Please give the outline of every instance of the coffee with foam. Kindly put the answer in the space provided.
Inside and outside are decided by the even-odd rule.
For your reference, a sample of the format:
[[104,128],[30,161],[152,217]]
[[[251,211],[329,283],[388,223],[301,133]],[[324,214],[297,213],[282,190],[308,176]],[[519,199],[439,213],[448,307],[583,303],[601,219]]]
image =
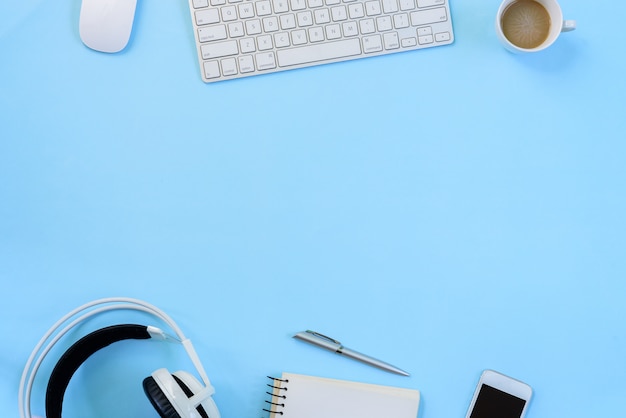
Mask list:
[[550,14],[543,5],[533,0],[518,0],[511,3],[504,11],[501,18],[501,27],[505,37],[513,44],[521,48],[530,49],[536,48],[546,41],[549,35],[551,24]]

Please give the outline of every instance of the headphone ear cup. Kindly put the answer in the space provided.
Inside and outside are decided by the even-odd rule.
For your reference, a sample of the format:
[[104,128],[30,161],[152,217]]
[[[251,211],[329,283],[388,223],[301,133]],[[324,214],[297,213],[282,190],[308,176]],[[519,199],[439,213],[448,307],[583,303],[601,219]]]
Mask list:
[[149,400],[161,418],[181,418],[170,401],[168,397],[160,387],[153,376],[150,376],[144,379],[143,384],[144,391]]
[[[194,376],[187,372],[183,371],[178,371],[173,374],[174,379],[178,382],[187,396],[190,397],[201,392],[205,388]],[[202,418],[221,418],[219,411],[215,402],[209,394],[197,407],[196,409]]]
[[197,406],[191,404],[188,399],[206,389],[193,375],[181,371],[171,374],[165,369],[160,369],[153,372],[151,376],[145,379],[143,383],[144,391],[161,418],[220,418],[219,412],[215,403],[210,395],[213,390],[212,386],[205,398],[203,398]]

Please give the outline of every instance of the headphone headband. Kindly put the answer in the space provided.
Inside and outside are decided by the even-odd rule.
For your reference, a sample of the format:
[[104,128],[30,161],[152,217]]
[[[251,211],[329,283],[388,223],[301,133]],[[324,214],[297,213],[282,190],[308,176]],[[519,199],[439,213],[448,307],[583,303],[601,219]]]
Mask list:
[[[70,359],[62,358],[63,366],[57,365],[51,378],[59,383],[58,390],[54,390],[46,396],[46,410],[48,406],[48,397],[59,405],[70,379],[73,374],[83,361],[97,350],[116,341],[132,338],[138,339],[155,338],[163,340],[174,340],[182,343],[197,371],[207,387],[212,387],[208,377],[190,341],[184,335],[182,331],[168,315],[153,305],[138,299],[117,297],[99,299],[80,306],[67,314],[54,324],[41,339],[29,357],[24,369],[20,380],[19,395],[20,418],[31,418],[30,399],[34,380],[38,370],[45,357],[59,340],[74,327],[95,315],[116,310],[133,310],[147,313],[158,318],[169,326],[176,334],[177,338],[172,338],[159,329],[151,326],[123,325],[119,328],[114,326],[97,331],[83,338],[71,347],[72,354]],[[61,406],[59,406],[57,417],[60,417]],[[60,370],[67,367],[67,371]],[[135,327],[143,328],[141,331]],[[47,417],[52,418],[53,414]]]
[[136,325],[117,325],[103,328],[93,332],[82,338],[71,346],[63,355],[52,371],[48,384],[46,394],[46,418],[61,418],[63,400],[65,392],[73,375],[83,362],[85,362],[92,354],[105,347],[116,342],[129,339],[147,339],[151,338],[146,326]]

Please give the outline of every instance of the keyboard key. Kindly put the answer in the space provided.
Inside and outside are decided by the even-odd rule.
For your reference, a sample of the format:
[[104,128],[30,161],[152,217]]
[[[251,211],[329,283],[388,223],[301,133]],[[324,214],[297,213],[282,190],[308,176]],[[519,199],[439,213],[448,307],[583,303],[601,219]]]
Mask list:
[[241,39],[240,44],[241,49],[241,53],[245,54],[253,52],[257,51],[256,50],[256,44],[254,38],[244,38],[246,39]]
[[361,3],[358,3],[354,4],[350,4],[349,7],[349,15],[351,19],[356,19],[364,17],[364,8],[362,4]]
[[[327,26],[326,27],[326,36],[328,40],[333,40],[341,38],[341,29],[339,25],[337,24],[332,24]],[[349,22],[354,26],[357,24],[354,22]],[[358,30],[356,30],[356,34],[358,34]],[[345,26],[344,28],[344,34],[345,32]]]
[[351,22],[346,22],[342,24],[343,32],[345,37],[351,37],[356,36],[359,34],[358,30],[358,26],[356,22],[350,21]]
[[271,16],[263,19],[263,28],[265,32],[275,32],[279,30],[279,26],[278,19],[276,16]]
[[292,41],[293,45],[302,45],[307,43],[307,36],[305,31],[303,30],[296,30],[291,33],[292,37]]
[[387,50],[397,49],[400,47],[399,38],[397,32],[388,32],[383,35],[384,48]]
[[218,40],[222,40],[227,38],[226,28],[225,25],[217,25],[215,26],[203,27],[198,29],[198,34],[200,42],[208,42]]
[[363,37],[363,53],[369,53],[378,52],[382,50],[382,41],[380,35],[376,34],[376,35],[367,36]]
[[433,43],[433,36],[431,35],[424,35],[426,36],[422,36],[418,37],[418,41],[421,45]]
[[382,0],[383,8],[384,13],[388,14],[395,13],[398,11],[398,5],[396,0]]
[[275,57],[273,52],[269,52],[256,55],[257,67],[258,70],[266,70],[275,68],[276,64]]
[[226,6],[221,9],[222,19],[225,22],[236,20],[237,18],[236,6]]
[[358,38],[351,38],[351,39],[319,44],[309,45],[301,47],[277,51],[278,65],[281,67],[285,67],[340,58],[359,55],[361,54],[361,46]]
[[203,59],[218,58],[237,54],[238,52],[237,41],[225,41],[223,42],[211,43],[202,45],[201,50]]
[[309,11],[303,11],[305,12],[300,12],[297,14],[297,18],[298,26],[303,27],[305,27],[313,25],[313,17],[311,12]]
[[245,35],[243,23],[239,21],[235,22],[233,22],[228,25],[228,33],[231,38],[237,38]]
[[295,28],[296,26],[295,16],[292,14],[282,14],[284,15],[280,15],[280,21],[281,29],[286,30]]
[[361,34],[370,34],[375,32],[376,30],[375,24],[373,19],[364,19],[359,22],[360,30]]
[[222,74],[225,76],[233,75],[237,74],[237,66],[235,58],[229,58],[221,60]]
[[330,21],[330,15],[328,9],[323,8],[325,9],[316,9],[314,13],[315,23],[319,25],[329,23]]
[[217,9],[209,9],[205,10],[195,11],[195,19],[198,26],[210,24],[219,22],[220,18],[219,17],[219,13]]
[[286,32],[282,32],[274,35],[274,44],[277,48],[281,48],[285,47],[290,46],[290,38],[288,33]]
[[203,63],[204,74],[205,78],[210,79],[220,77],[219,64],[217,61],[208,61]]
[[195,8],[201,8],[208,7],[208,0],[192,0],[193,6]]
[[407,37],[409,38],[405,38],[401,39],[401,43],[402,47],[407,48],[413,47],[417,45],[417,39],[413,37]]
[[432,28],[428,26],[429,27],[422,27],[417,29],[417,35],[420,36],[431,35],[432,33]]
[[396,29],[400,29],[409,27],[409,18],[407,14],[405,13],[401,13],[403,14],[398,14],[393,16],[394,26]]
[[378,31],[382,32],[387,31],[392,29],[392,22],[390,17],[388,16],[379,16],[376,20],[376,26],[377,24]]
[[242,55],[244,56],[239,56],[238,59],[239,69],[240,73],[249,73],[254,71],[255,70],[253,58],[251,55]]
[[310,43],[320,42],[324,40],[324,32],[322,27],[313,27],[308,30],[309,38]]
[[269,0],[261,0],[263,1],[259,1],[255,4],[257,15],[260,16],[266,16],[271,14],[272,12],[271,8],[271,4]]
[[445,4],[445,0],[417,0],[418,6],[419,8],[423,8],[437,6],[441,6]]
[[250,18],[254,16],[254,9],[251,3],[243,3],[238,5],[239,15],[241,19],[246,19]]
[[306,0],[290,0],[291,6],[291,10],[296,11],[300,10],[304,10],[306,7]]
[[415,0],[399,0],[400,2],[400,10],[404,11],[409,10],[411,10],[415,8]]
[[347,20],[348,19],[347,10],[345,6],[341,5],[342,6],[336,6],[331,9],[332,19],[334,22]]
[[375,1],[369,1],[365,3],[365,8],[367,16],[376,16],[381,14],[382,12],[381,6],[379,1],[377,0],[373,0]]
[[272,49],[273,47],[272,37],[269,35],[262,35],[257,38],[257,46],[259,51],[266,51]]
[[438,42],[445,42],[450,40],[451,38],[450,33],[448,32],[443,32],[435,34],[435,40]]
[[288,4],[288,0],[273,0],[274,12],[277,13],[284,13],[288,11],[289,9]]
[[261,24],[260,20],[256,19],[252,19],[254,20],[247,20],[246,23],[246,31],[248,35],[253,35],[260,34],[262,30],[261,28]]
[[442,7],[443,8],[429,9],[422,11],[411,12],[410,16],[412,25],[415,26],[423,25],[446,21],[447,19],[446,9]]

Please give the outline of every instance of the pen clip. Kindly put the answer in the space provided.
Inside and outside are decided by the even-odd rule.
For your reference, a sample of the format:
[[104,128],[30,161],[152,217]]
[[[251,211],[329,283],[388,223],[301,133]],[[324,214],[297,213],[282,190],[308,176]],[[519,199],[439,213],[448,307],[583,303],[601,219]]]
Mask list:
[[340,345],[342,345],[340,342],[323,334],[314,331],[308,330],[305,332],[313,335],[319,338],[321,338],[333,343]]

